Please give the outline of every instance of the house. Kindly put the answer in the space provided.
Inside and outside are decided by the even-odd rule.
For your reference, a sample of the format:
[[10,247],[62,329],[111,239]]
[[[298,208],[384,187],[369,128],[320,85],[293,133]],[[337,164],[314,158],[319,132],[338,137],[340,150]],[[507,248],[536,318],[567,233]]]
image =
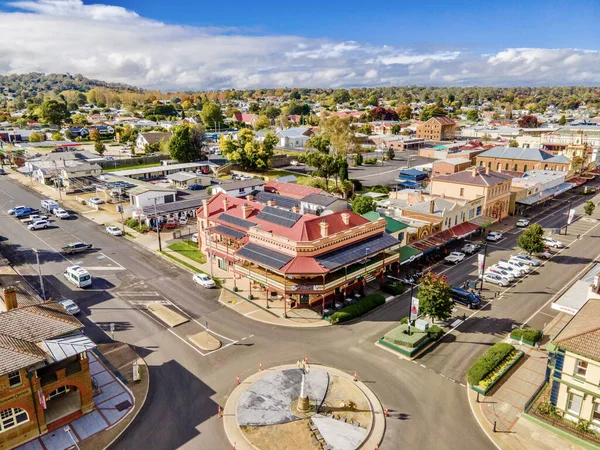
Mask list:
[[147,132],[145,133],[140,133],[138,137],[136,138],[135,143],[136,148],[143,151],[147,146],[152,144],[159,143],[162,141],[168,141],[172,138],[172,133],[168,132]]
[[138,209],[142,209],[146,207],[174,202],[176,201],[176,191],[172,189],[160,188],[153,185],[146,186],[142,185],[137,186],[128,190],[127,193],[130,199],[130,204]]
[[61,130],[61,134],[63,134],[66,138],[67,136],[67,131],[69,131],[72,138],[82,137],[87,137],[89,134],[89,129],[84,127],[71,127],[69,128],[64,128]]
[[380,213],[375,211],[371,211],[367,213],[362,215],[362,217],[366,218],[372,222],[375,222],[382,218],[386,221],[386,226],[385,231],[392,236],[397,239],[402,243],[405,244],[406,240],[405,231],[408,227],[408,225],[391,217]]
[[221,193],[233,197],[245,197],[250,194],[255,195],[257,192],[264,191],[264,181],[257,178],[250,179],[228,183],[224,183],[213,187],[213,194]]
[[236,121],[239,122],[244,123],[253,127],[259,116],[256,114],[244,113],[236,112],[233,116]]
[[0,448],[14,448],[38,436],[55,430],[93,410],[93,387],[87,352],[95,347],[94,343],[82,333],[83,324],[65,310],[60,304],[51,301],[40,303],[11,286],[3,287],[0,305]]
[[420,124],[417,126],[416,137],[432,141],[445,141],[454,139],[456,135],[457,125],[452,119],[445,117],[433,117],[425,122]]
[[290,307],[314,307],[325,313],[325,307],[337,302],[345,303],[346,299],[366,290],[366,281],[369,277],[380,276],[399,261],[399,241],[385,232],[386,221],[382,219],[373,222],[350,211],[337,212],[321,217],[308,213],[300,214],[298,209],[289,211],[259,203],[250,198],[235,198],[220,193],[205,202],[197,214],[199,242],[201,250],[215,259],[219,268],[232,274],[234,278],[245,278],[265,286],[269,295],[282,295]]
[[85,163],[81,164],[77,164],[63,167],[60,173],[60,178],[63,186],[69,190],[75,190],[82,187],[92,185],[98,182],[97,177],[102,174],[102,167],[97,164],[88,164]]
[[191,185],[195,185],[208,186],[212,183],[210,177],[202,176],[195,172],[191,172],[181,171],[182,172],[177,172],[167,175],[166,178],[174,187],[183,189],[187,189]]
[[308,213],[318,215],[323,215],[330,214],[333,212],[341,212],[349,209],[348,201],[334,196],[323,194],[309,194],[301,199],[300,200],[301,213]]
[[494,170],[500,170],[518,172],[526,172],[532,170],[545,170],[562,171],[567,172],[570,167],[570,161],[565,155],[554,155],[538,148],[494,147],[478,155],[476,158],[478,166],[488,167]]
[[474,167],[463,171],[447,175],[439,175],[431,179],[429,187],[430,194],[434,196],[473,200],[480,197],[484,198],[483,209],[483,216],[489,217],[499,221],[508,215],[511,192],[511,182],[513,177],[505,173],[492,171],[489,167]]
[[454,173],[462,171],[466,169],[472,165],[471,159],[466,158],[453,158],[447,159],[434,161],[432,168],[432,176],[441,175],[445,175]]
[[301,148],[305,146],[307,141],[313,133],[311,129],[306,127],[299,127],[295,128],[284,129],[277,132],[275,136],[279,138],[279,146],[283,147],[292,148]]
[[92,128],[98,130],[99,134],[102,135],[112,135],[116,132],[115,131],[113,127],[109,125],[96,125],[89,127],[91,132]]
[[387,140],[385,142],[386,147],[396,151],[400,151],[419,150],[424,146],[425,140],[418,138],[397,138],[393,139]]
[[274,180],[269,180],[264,186],[264,191],[278,194],[283,195],[297,199],[301,199],[310,194],[321,194],[325,192],[321,189],[292,183],[288,183],[280,181]]
[[[581,420],[587,421],[593,430],[600,431],[600,298],[590,298],[556,336],[549,347],[548,365],[549,379],[551,384],[550,401],[562,415],[566,419],[577,423]],[[596,276],[596,290],[598,278]]]

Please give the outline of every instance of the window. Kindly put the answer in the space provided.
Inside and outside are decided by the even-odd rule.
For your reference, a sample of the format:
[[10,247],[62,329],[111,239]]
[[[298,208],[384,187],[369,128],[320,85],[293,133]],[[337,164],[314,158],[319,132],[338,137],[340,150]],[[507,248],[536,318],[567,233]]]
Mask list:
[[476,212],[477,216],[481,215],[482,209],[482,207],[480,206],[478,206]]
[[575,375],[580,376],[585,378],[587,373],[588,366],[588,362],[580,360],[577,360],[575,370]]
[[21,378],[19,370],[14,372],[10,372],[8,375],[9,383],[10,387],[14,387],[20,385],[22,381]]
[[474,216],[474,209],[471,209],[469,212],[469,219],[472,219]]
[[583,398],[582,396],[571,392],[568,397],[567,406],[567,410],[572,413],[579,415]]
[[464,188],[460,188],[460,196],[463,197],[464,195]]
[[62,386],[52,391],[49,395],[49,399],[51,399],[60,395],[68,393],[71,389],[70,386]]
[[22,423],[29,421],[28,413],[24,410],[19,408],[11,408],[0,412],[0,433],[17,426]]
[[524,165],[523,172],[527,172],[528,166],[526,165]]
[[505,170],[507,170],[508,172],[509,168],[509,164],[507,162],[505,165]]
[[594,403],[594,408],[593,412],[592,419],[594,422],[600,422],[600,403]]

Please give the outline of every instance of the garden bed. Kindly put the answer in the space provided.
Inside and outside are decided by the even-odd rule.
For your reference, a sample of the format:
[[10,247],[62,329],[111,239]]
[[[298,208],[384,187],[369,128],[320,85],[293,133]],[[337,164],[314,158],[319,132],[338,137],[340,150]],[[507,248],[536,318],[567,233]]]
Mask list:
[[475,391],[485,396],[502,378],[521,358],[524,354],[524,352],[515,350],[511,352],[484,378],[476,385],[472,385],[471,388]]
[[380,294],[372,294],[366,296],[357,303],[347,306],[332,314],[329,318],[329,320],[332,324],[339,323],[351,320],[364,314],[381,305],[385,304],[385,297]]

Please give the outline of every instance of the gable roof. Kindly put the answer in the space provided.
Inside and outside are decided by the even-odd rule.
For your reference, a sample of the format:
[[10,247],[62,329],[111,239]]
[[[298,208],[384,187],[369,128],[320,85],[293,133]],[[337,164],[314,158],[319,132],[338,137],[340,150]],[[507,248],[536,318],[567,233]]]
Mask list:
[[[492,186],[513,178],[511,175],[490,170],[486,172],[486,169],[482,167],[475,167],[455,173],[446,175],[439,175],[432,179],[432,183],[441,182],[453,182],[463,184],[481,186]],[[476,174],[472,174],[474,170]]]
[[238,181],[230,183],[225,183],[215,186],[227,191],[251,187],[264,186],[265,182],[257,178],[253,178],[251,179]]
[[332,204],[336,201],[341,199],[336,197],[328,195],[311,193],[301,199],[301,201],[306,203],[313,204],[326,207]]
[[298,128],[294,128],[284,129],[277,132],[276,135],[282,137],[297,137],[308,136],[309,134],[308,133],[312,130],[308,127],[296,127]]
[[62,169],[68,173],[74,173],[82,171],[101,170],[102,168],[100,165],[96,164],[76,164],[78,165],[68,166]]
[[159,143],[162,139],[169,140],[173,134],[169,132],[147,132],[145,133],[141,133],[140,136],[141,136],[146,140],[148,144]]
[[319,194],[324,193],[322,189],[276,180],[271,180],[266,183],[264,187],[266,191],[274,192],[294,198],[301,199],[310,194]]
[[491,157],[503,159],[512,159],[532,161],[542,161],[558,163],[569,163],[569,160],[563,155],[559,155],[555,156],[538,148],[527,148],[505,147],[494,147],[480,154],[481,157]]
[[589,299],[579,311],[565,326],[554,339],[553,342],[566,350],[600,361],[600,299]]
[[456,125],[456,122],[453,120],[447,117],[442,116],[440,117],[433,117],[429,120],[433,120],[441,124],[442,125]]

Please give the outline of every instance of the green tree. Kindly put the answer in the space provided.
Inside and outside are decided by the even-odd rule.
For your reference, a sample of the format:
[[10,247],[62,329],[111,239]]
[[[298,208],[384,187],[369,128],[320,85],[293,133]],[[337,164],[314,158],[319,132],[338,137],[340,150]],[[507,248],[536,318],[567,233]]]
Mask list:
[[41,133],[36,132],[32,132],[29,137],[29,142],[35,143],[39,142],[43,142],[45,140],[43,134]]
[[52,135],[52,140],[55,141],[59,141],[63,140],[63,136],[62,135],[60,132],[54,132]]
[[359,152],[355,154],[354,161],[354,162],[356,166],[361,166],[363,163],[363,157],[361,153]]
[[400,125],[398,124],[396,124],[391,127],[391,132],[394,136],[395,135],[401,134],[400,133],[402,129]]
[[389,160],[393,160],[395,156],[395,153],[393,149],[392,148],[388,148],[387,153],[387,159]]
[[42,103],[41,108],[41,118],[45,123],[52,124],[60,126],[63,121],[67,120],[70,116],[70,114],[65,103],[60,102],[56,100],[47,100]]
[[98,141],[95,141],[94,148],[97,154],[102,155],[105,153],[106,149],[105,145],[100,140],[96,140]]
[[346,103],[350,100],[350,96],[349,92],[345,89],[336,89],[331,95],[331,101],[333,105]]
[[200,115],[202,121],[204,125],[207,129],[215,129],[223,127],[223,118],[220,106],[216,103],[208,102],[203,105]]
[[431,106],[425,106],[422,111],[421,113],[420,120],[422,121],[426,121],[433,117],[438,117],[447,116],[447,113],[445,109],[435,105]]
[[330,143],[329,139],[321,134],[312,134],[306,143],[306,147],[314,149],[319,151],[319,152],[328,154],[329,152]]
[[509,141],[509,147],[518,148],[519,145],[517,141],[513,139]]
[[585,202],[584,207],[584,211],[586,215],[591,216],[593,213],[595,209],[595,205],[593,201],[589,200]]
[[328,139],[334,152],[338,154],[344,155],[350,152],[356,151],[360,148],[358,142],[348,120],[335,116],[331,116],[320,121],[319,128],[321,129],[321,133]]
[[99,141],[100,139],[100,134],[98,129],[94,128],[92,128],[89,133],[89,136],[90,140],[95,141]]
[[562,115],[558,121],[558,125],[563,126],[567,124],[567,120],[565,115]]
[[70,129],[66,129],[65,132],[65,138],[69,140],[73,139],[73,134],[71,130]]
[[376,207],[375,201],[369,196],[358,196],[353,199],[351,203],[352,211],[360,215],[366,214],[366,213],[371,211],[375,211]]
[[431,271],[421,278],[418,292],[419,308],[421,314],[429,316],[434,320],[446,320],[451,316],[454,304],[451,298],[451,288],[445,276]]
[[186,100],[181,103],[181,108],[182,106],[183,110],[189,110],[193,108],[193,104],[188,100]]
[[363,124],[358,130],[359,132],[368,136],[370,136],[372,133],[371,125],[368,123]]
[[339,179],[343,182],[347,180],[348,180],[349,175],[348,170],[348,164],[346,160],[345,159],[341,161],[340,161],[339,165],[338,174]]
[[467,119],[471,121],[477,121],[479,117],[477,111],[473,109],[471,109],[467,111]]
[[526,228],[519,236],[517,240],[517,245],[524,251],[530,254],[540,252],[544,249],[545,245],[543,240],[542,240],[544,232],[540,224],[534,223]]
[[261,114],[255,122],[254,126],[256,130],[261,130],[269,128],[271,124],[271,122],[268,116],[266,115]]
[[339,175],[340,164],[344,159],[332,154],[328,154],[318,151],[311,151],[299,156],[299,160],[310,167],[314,168],[313,175],[317,177],[322,177],[325,181],[325,186],[329,187],[329,179],[334,178],[336,179],[336,186]]
[[75,102],[78,106],[84,106],[87,102],[87,98],[85,94],[81,92],[79,92],[76,97]]
[[88,117],[83,114],[74,114],[71,118],[71,122],[74,124],[84,126],[88,124],[87,118]]
[[230,136],[222,136],[219,143],[219,147],[229,162],[238,164],[244,169],[264,169],[268,168],[274,152],[273,150],[278,141],[278,139],[272,131],[268,131],[262,143],[256,141],[254,132],[249,129],[243,129],[238,133],[236,141]]
[[160,152],[161,148],[161,146],[160,142],[155,142],[148,145],[144,148],[144,153],[147,154],[157,153]]
[[174,133],[169,142],[169,154],[171,158],[176,160],[181,163],[196,161],[200,159],[200,153],[197,145],[195,142],[194,127],[190,124],[180,124],[175,129]]

